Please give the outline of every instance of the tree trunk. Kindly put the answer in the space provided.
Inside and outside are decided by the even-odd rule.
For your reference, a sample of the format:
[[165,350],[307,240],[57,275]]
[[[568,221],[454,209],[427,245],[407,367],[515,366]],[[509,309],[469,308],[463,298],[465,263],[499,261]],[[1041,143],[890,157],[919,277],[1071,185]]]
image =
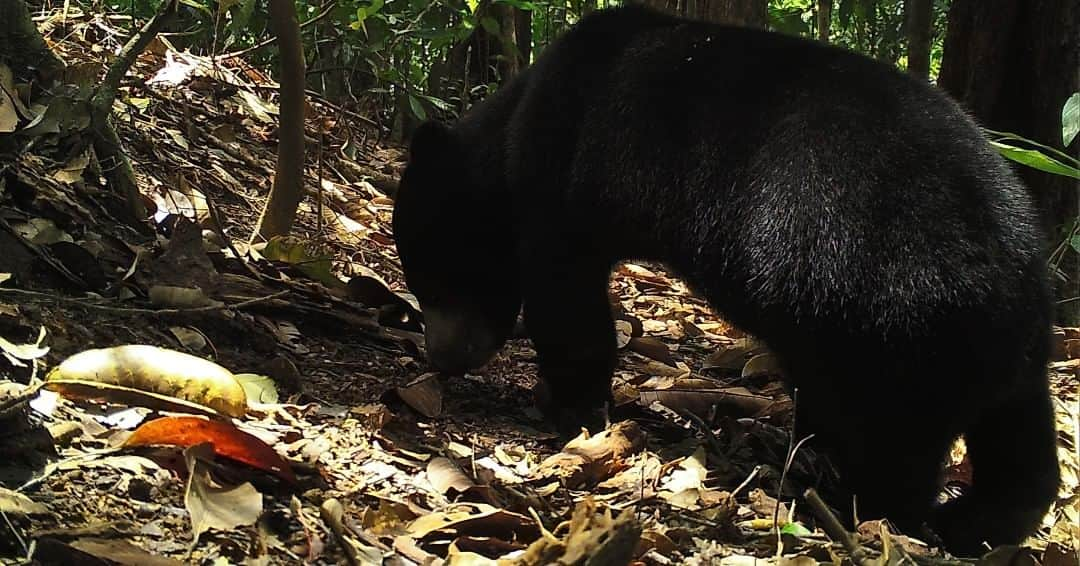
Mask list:
[[258,221],[252,239],[260,238],[267,240],[274,236],[286,235],[290,232],[298,206],[303,196],[304,145],[305,62],[294,0],[269,0],[270,22],[278,41],[280,63],[281,67],[279,104],[278,151],[274,181],[265,207]]
[[928,79],[930,66],[930,53],[932,34],[932,0],[905,0],[904,4],[905,16],[905,29],[908,45],[908,72],[921,78]]
[[532,45],[533,41],[532,32],[532,11],[528,10],[515,10],[515,20],[517,48],[522,62],[525,67],[532,63]]
[[491,6],[493,16],[499,23],[500,37],[496,38],[498,42],[498,52],[502,55],[497,60],[497,65],[500,83],[505,83],[519,73],[523,66],[518,47],[517,14],[519,9],[504,3],[496,3]]
[[817,12],[816,16],[817,26],[817,37],[821,42],[828,43],[830,38],[833,0],[818,0],[817,5]]
[[[1080,88],[1080,46],[1076,40],[1080,31],[1080,9],[1075,0],[954,0],[950,10],[939,85],[964,103],[987,128],[1012,132],[1076,156],[1080,150],[1080,142],[1074,142],[1069,149],[1062,148],[1061,109],[1068,97]],[[1072,179],[1014,165],[1041,209],[1055,246],[1062,240],[1062,230],[1075,222],[1079,213],[1077,183]],[[1063,301],[1080,295],[1080,271],[1076,253],[1069,252],[1060,268],[1058,295]],[[1080,323],[1080,300],[1061,304],[1059,319],[1064,323]]]

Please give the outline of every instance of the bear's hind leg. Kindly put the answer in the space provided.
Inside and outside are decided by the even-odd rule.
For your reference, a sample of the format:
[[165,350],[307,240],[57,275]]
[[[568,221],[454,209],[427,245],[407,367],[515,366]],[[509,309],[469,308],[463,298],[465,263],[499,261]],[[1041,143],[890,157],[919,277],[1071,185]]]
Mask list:
[[979,415],[976,424],[966,432],[965,439],[969,458],[973,468],[973,485],[968,493],[938,509],[933,526],[951,552],[960,555],[978,556],[985,553],[987,545],[1018,544],[1038,527],[1051,502],[1056,498],[1059,480],[1054,419],[1043,367],[1040,363],[1031,390],[1011,397],[996,407]]

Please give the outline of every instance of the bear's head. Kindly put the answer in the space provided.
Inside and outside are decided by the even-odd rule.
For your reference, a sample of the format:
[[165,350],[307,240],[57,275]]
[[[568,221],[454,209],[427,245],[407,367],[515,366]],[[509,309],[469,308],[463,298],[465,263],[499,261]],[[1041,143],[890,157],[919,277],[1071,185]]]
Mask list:
[[498,178],[498,172],[476,170],[465,146],[454,131],[440,123],[428,122],[419,127],[412,139],[408,164],[402,176],[395,198],[393,232],[408,287],[418,300],[424,317],[427,354],[432,365],[446,373],[459,374],[486,364],[502,346],[512,331],[521,307],[519,268],[509,209],[502,197],[491,195],[491,183],[484,180]]

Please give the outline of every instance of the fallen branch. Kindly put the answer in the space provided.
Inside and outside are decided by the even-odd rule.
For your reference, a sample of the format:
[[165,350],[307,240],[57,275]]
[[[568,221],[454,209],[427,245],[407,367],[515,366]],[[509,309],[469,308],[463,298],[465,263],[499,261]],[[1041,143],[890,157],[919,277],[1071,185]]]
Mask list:
[[809,488],[804,493],[804,497],[810,507],[821,522],[821,526],[831,540],[839,543],[847,550],[853,563],[857,566],[873,566],[873,561],[868,558],[866,549],[861,546],[853,535],[844,528],[837,517],[828,507],[813,488]]

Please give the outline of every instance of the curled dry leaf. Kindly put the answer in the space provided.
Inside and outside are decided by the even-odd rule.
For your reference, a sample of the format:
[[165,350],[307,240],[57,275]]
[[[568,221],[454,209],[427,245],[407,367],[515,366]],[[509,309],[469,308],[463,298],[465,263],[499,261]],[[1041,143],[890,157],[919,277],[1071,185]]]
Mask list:
[[634,518],[634,509],[628,508],[613,519],[609,509],[599,512],[590,497],[575,506],[566,537],[561,540],[546,536],[531,544],[527,550],[512,563],[517,566],[538,566],[552,564],[583,564],[604,565],[629,564],[638,547],[642,530],[641,524]]
[[782,374],[782,372],[779,361],[772,353],[766,352],[755,355],[748,360],[743,367],[741,374],[742,377],[746,377],[763,374],[778,375]]
[[677,362],[667,345],[654,337],[632,337],[628,342],[628,349],[671,367],[675,367]]
[[703,364],[703,369],[729,369],[734,370],[743,368],[747,357],[762,352],[765,348],[752,338],[744,337],[727,346],[723,346],[708,356]]
[[146,423],[139,427],[124,444],[125,447],[163,445],[189,447],[201,444],[210,444],[214,454],[232,459],[273,474],[288,482],[295,484],[297,480],[290,466],[268,445],[257,437],[242,431],[228,423],[196,417],[164,417]]
[[442,414],[443,406],[443,395],[442,386],[437,373],[431,372],[422,375],[403,387],[396,388],[396,392],[403,401],[419,413],[429,418],[433,418]]
[[626,459],[644,449],[644,434],[634,421],[624,421],[613,425],[599,434],[592,436],[585,432],[569,442],[560,453],[550,456],[541,463],[533,475],[538,478],[555,478],[571,489],[603,481],[622,468]]
[[428,464],[426,471],[429,483],[441,494],[447,494],[451,489],[459,493],[463,493],[477,486],[472,479],[465,475],[453,462],[446,458],[438,457],[431,460]]
[[34,501],[25,495],[5,488],[0,488],[0,511],[9,516],[16,516],[21,517],[31,515],[46,515],[50,513],[49,509],[44,505]]
[[36,342],[31,344],[14,344],[0,336],[0,351],[11,363],[17,367],[25,367],[20,361],[28,361],[38,359],[44,356],[49,352],[49,348],[40,346],[46,335],[45,327],[41,327]]
[[734,416],[755,416],[770,408],[774,402],[770,398],[754,394],[742,387],[733,387],[717,389],[681,388],[676,384],[675,388],[664,390],[640,391],[639,403],[647,407],[657,402],[678,412],[688,412],[707,419],[714,405],[722,413]]
[[104,399],[169,410],[207,414],[219,413],[232,417],[239,417],[245,414],[247,402],[244,390],[230,371],[215,363],[183,353],[147,345],[125,345],[111,348],[88,350],[68,358],[46,375],[46,388],[69,397]]
[[616,345],[618,349],[624,349],[633,339],[633,328],[630,322],[623,320],[616,320],[614,323],[616,334]]
[[421,516],[409,525],[408,532],[412,539],[423,541],[431,539],[445,539],[447,535],[478,537],[493,537],[504,541],[527,544],[540,537],[540,528],[532,518],[481,503],[459,503],[440,511]]
[[186,449],[184,454],[189,476],[185,492],[184,502],[191,518],[194,540],[211,527],[227,531],[237,527],[255,524],[262,512],[262,496],[249,482],[233,487],[218,486],[211,478],[209,470],[204,461],[211,453],[205,445],[198,445]]

